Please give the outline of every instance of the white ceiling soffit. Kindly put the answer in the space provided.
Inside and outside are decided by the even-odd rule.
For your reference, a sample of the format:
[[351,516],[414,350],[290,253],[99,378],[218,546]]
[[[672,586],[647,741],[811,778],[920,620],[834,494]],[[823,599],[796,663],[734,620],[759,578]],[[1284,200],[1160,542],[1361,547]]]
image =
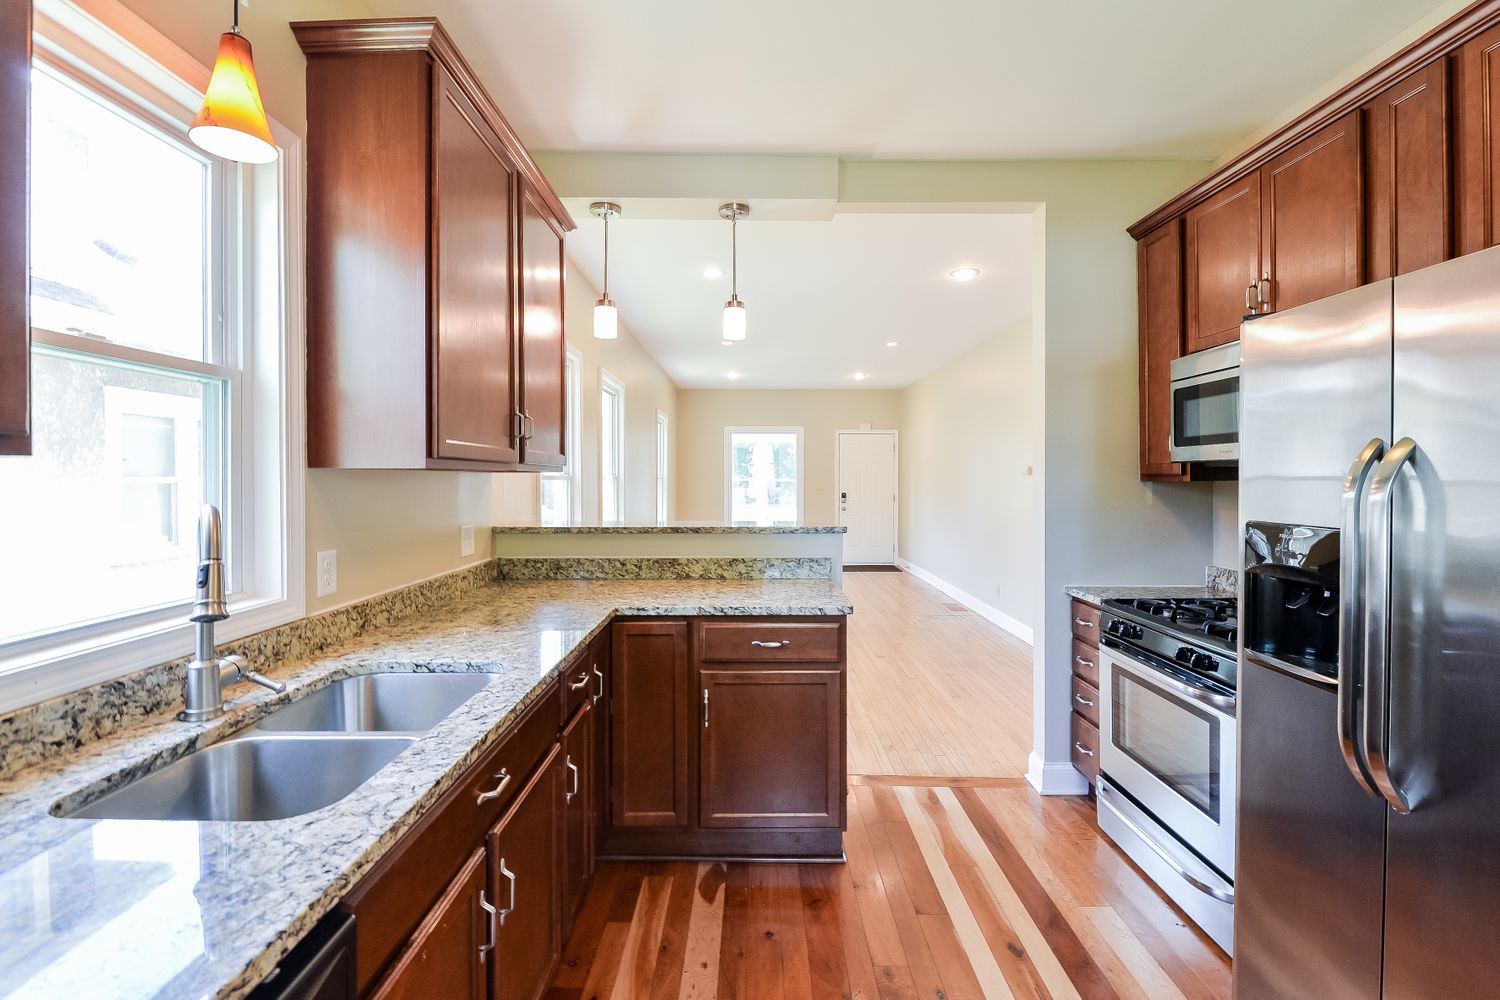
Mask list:
[[[683,388],[901,388],[1030,314],[1032,292],[1032,214],[841,212],[824,221],[807,221],[785,208],[780,218],[767,218],[753,201],[751,218],[739,224],[739,293],[748,310],[748,340],[727,347],[720,344],[721,311],[730,294],[730,227],[709,204],[697,218],[646,218],[641,205],[625,199],[622,215],[610,229],[610,292],[625,323],[675,382]],[[580,227],[567,240],[567,254],[597,288],[602,280],[602,224],[571,198],[568,205]],[[981,268],[978,279],[961,283],[946,276],[961,265]],[[722,278],[704,278],[708,265],[723,269]],[[859,382],[850,377],[857,371],[869,376]]]
[[[1433,0],[1269,0],[1143,0],[1073,3],[1014,0],[949,0],[943,3],[873,0],[858,4],[773,0],[747,4],[587,0],[427,0],[421,12],[439,15],[527,144],[534,149],[691,153],[760,152],[901,158],[1214,158],[1235,140],[1282,112],[1441,5]],[[411,13],[409,3],[368,0],[378,15]]]

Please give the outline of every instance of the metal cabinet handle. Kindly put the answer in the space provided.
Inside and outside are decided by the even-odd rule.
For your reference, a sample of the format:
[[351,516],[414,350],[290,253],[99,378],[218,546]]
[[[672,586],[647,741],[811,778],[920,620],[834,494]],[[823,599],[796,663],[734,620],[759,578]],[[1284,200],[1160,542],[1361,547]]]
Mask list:
[[586,669],[580,674],[578,679],[569,683],[568,686],[570,690],[577,690],[582,688],[589,684],[591,676],[589,671]]
[[1414,458],[1417,446],[1413,439],[1405,436],[1393,446],[1370,478],[1367,499],[1367,555],[1368,603],[1364,609],[1365,639],[1362,653],[1364,717],[1360,735],[1364,762],[1380,793],[1393,808],[1401,813],[1411,812],[1411,806],[1404,792],[1397,786],[1389,768],[1388,627],[1389,619],[1392,518],[1391,494],[1402,467]]
[[1077,703],[1087,707],[1093,707],[1096,703],[1093,701],[1085,698],[1080,694],[1074,693],[1074,699]]
[[1258,290],[1256,281],[1252,280],[1245,288],[1245,307],[1247,314],[1254,315],[1257,311]]
[[503,856],[499,862],[499,873],[509,881],[509,904],[504,908],[499,910],[497,914],[499,925],[503,927],[507,917],[514,911],[516,904],[516,875],[506,867],[506,861]]
[[578,793],[579,789],[579,776],[580,772],[578,766],[571,759],[570,755],[566,761],[565,766],[571,772],[572,786],[570,791],[565,792],[565,803],[570,803]]
[[770,641],[752,640],[751,645],[756,647],[772,649],[781,648],[785,646],[790,646],[790,640]]
[[479,896],[479,905],[487,915],[487,942],[479,947],[480,961],[485,961],[488,953],[495,948],[497,933],[497,908],[488,902],[485,890],[481,888]]
[[1271,284],[1268,272],[1264,272],[1262,277],[1256,284],[1256,291],[1259,304],[1259,311],[1264,314],[1270,312],[1270,302]]
[[1074,743],[1074,748],[1081,753],[1091,758],[1095,756],[1094,752],[1081,744],[1080,742],[1076,741]]
[[481,804],[499,797],[510,782],[512,777],[509,773],[507,768],[503,768],[500,772],[494,775],[495,778],[500,779],[498,784],[491,790],[479,793],[477,797],[477,804]]
[[1074,658],[1074,662],[1082,666],[1089,667],[1095,666],[1094,661],[1075,655]]
[[1091,620],[1075,616],[1074,621],[1075,624],[1085,627],[1092,628],[1096,627],[1096,623]]
[[596,683],[596,689],[591,697],[593,703],[597,703],[603,696],[604,692],[604,676],[595,663],[593,667],[592,674]]
[[1357,732],[1357,709],[1361,694],[1359,670],[1365,609],[1362,598],[1364,565],[1363,534],[1365,520],[1361,515],[1367,479],[1384,453],[1384,440],[1373,437],[1361,451],[1350,467],[1343,484],[1340,535],[1340,610],[1337,661],[1337,735],[1339,748],[1348,769],[1358,785],[1371,797],[1380,795],[1361,753]]
[[710,711],[709,706],[709,693],[708,689],[704,689],[702,702],[703,706],[703,726],[706,730],[709,726]]

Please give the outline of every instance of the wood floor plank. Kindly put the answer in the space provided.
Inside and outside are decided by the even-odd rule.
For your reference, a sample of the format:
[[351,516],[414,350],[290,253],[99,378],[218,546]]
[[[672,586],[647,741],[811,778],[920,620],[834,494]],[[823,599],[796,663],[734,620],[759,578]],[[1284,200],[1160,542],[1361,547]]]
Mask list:
[[920,914],[918,918],[937,966],[945,1000],[983,1000],[983,991],[974,973],[972,965],[957,936],[951,919],[945,914]]
[[589,969],[600,946],[600,939],[613,906],[614,896],[625,876],[625,864],[616,862],[602,862],[598,867],[585,898],[579,908],[570,937],[563,950],[554,984],[566,988],[582,988],[588,977]]
[[907,966],[907,959],[898,934],[885,888],[866,829],[865,819],[858,797],[851,795],[849,799],[849,821],[845,841],[856,906],[864,927],[864,934],[871,961],[876,966]]
[[1125,924],[1117,911],[1110,907],[1094,907],[1085,909],[1085,914],[1130,970],[1147,995],[1156,1000],[1186,1000],[1183,993],[1155,960],[1149,951]]
[[784,967],[781,933],[781,915],[778,911],[774,880],[775,865],[755,864],[748,867],[748,924],[742,939],[738,944],[742,957],[739,970],[739,1000],[786,1000],[786,971]]
[[894,793],[890,787],[875,786],[873,792],[876,802],[882,804],[881,815],[894,816],[895,820],[884,822],[884,833],[897,862],[915,911],[919,914],[946,914],[946,909]]
[[630,928],[628,923],[610,922],[601,933],[598,952],[590,966],[589,974],[581,990],[582,1000],[611,1000]]
[[[857,790],[856,796],[878,868],[885,886],[898,936],[907,959],[906,968],[914,990],[921,998],[941,995],[941,983],[933,956],[918,918],[919,914],[908,892],[902,871],[886,832],[892,824],[869,818],[877,814],[873,798],[874,789],[867,787]],[[899,805],[892,795],[890,804],[899,814]]]
[[839,919],[840,915],[834,899],[834,875],[837,869],[824,865],[801,865],[796,869],[807,944],[810,981],[813,1000],[842,1000],[851,993],[846,961],[846,951]]
[[796,865],[770,865],[776,914],[779,915],[783,984],[786,1000],[812,1000],[813,992],[811,973],[810,947],[802,904],[800,883]]
[[717,990],[717,1000],[753,1000],[747,996],[742,996],[742,970],[746,960],[744,944],[750,932],[749,897],[749,865],[742,863],[727,864],[724,891],[723,915]]
[[654,865],[652,870],[671,877],[671,889],[666,909],[654,974],[649,993],[651,1000],[674,1000],[678,997],[685,966],[687,946],[697,882],[697,864],[689,862],[674,862]]
[[718,995],[720,959],[724,930],[725,889],[727,874],[724,864],[706,863],[698,866],[687,933],[682,975],[677,996],[680,1000],[714,1000]]
[[664,927],[672,885],[671,876],[648,875],[644,879],[623,949],[620,967],[610,1000],[649,1000],[656,970],[656,960],[660,952]]
[[847,973],[851,1000],[873,1000],[879,995],[863,921],[860,916],[855,892],[851,867],[846,864],[832,870],[833,899],[836,916],[843,935]]

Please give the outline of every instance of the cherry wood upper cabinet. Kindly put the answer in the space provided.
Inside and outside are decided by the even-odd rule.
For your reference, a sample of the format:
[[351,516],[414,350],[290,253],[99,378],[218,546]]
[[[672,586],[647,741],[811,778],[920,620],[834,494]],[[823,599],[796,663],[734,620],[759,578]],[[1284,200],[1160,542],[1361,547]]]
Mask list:
[[612,792],[611,826],[618,828],[639,827],[683,827],[689,823],[689,732],[687,622],[616,622],[610,676],[614,717],[611,742]]
[[1466,43],[1453,56],[1456,220],[1457,252],[1463,255],[1500,244],[1500,26],[1495,26]]
[[1143,478],[1170,480],[1183,477],[1183,465],[1170,460],[1171,411],[1170,364],[1184,352],[1182,218],[1171,219],[1137,242],[1138,270],[1140,423],[1140,473]]
[[553,256],[561,263],[559,240],[574,223],[447,33],[434,18],[294,22],[292,29],[307,56],[308,158],[308,459],[312,467],[504,470],[520,468],[527,385],[544,412],[563,395],[561,362],[547,382],[540,360],[523,383],[524,349],[518,317],[522,294],[520,235],[523,200],[550,223]]
[[1449,68],[1446,60],[1438,59],[1398,81],[1365,105],[1366,193],[1366,280],[1374,281],[1402,274],[1446,260],[1452,253],[1452,213]]
[[556,747],[488,838],[490,902],[498,908],[495,947],[490,966],[492,1000],[537,1000],[546,991],[561,950],[561,868],[559,860],[563,791],[563,757]]
[[31,65],[31,3],[6,3],[0,11],[0,131],[8,138],[0,147],[0,455],[27,455],[31,454],[30,411],[29,230],[29,96]]
[[1356,287],[1363,282],[1364,211],[1360,114],[1356,111],[1305,139],[1271,161],[1262,171],[1264,260],[1270,279],[1269,310],[1287,309]]
[[1185,215],[1186,297],[1185,354],[1239,340],[1240,324],[1248,311],[1246,290],[1262,275],[1261,238],[1262,215],[1260,175],[1251,174],[1190,209]]
[[521,288],[521,365],[524,403],[523,460],[529,468],[564,469],[566,459],[565,398],[564,286],[563,229],[529,187],[525,189],[520,200]]
[[486,856],[484,849],[476,850],[412,936],[395,965],[372,993],[372,1000],[426,1000],[435,996],[458,1000],[485,1000],[488,988],[486,966],[490,945],[488,916],[482,905],[487,883]]

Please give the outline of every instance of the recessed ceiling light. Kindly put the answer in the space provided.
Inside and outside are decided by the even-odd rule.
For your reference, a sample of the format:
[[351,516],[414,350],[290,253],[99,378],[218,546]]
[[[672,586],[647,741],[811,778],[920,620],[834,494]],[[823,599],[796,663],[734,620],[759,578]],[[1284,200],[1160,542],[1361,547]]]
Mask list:
[[979,268],[969,266],[959,267],[947,273],[949,277],[954,280],[964,282],[969,281],[975,278],[981,273]]
[[863,381],[869,376],[864,372],[861,371],[852,373],[851,378],[856,381]]
[[898,342],[893,340],[885,343],[886,348],[895,348],[899,346]]
[[737,380],[741,377],[739,372],[731,371],[726,373],[726,378],[732,381]]
[[723,277],[724,272],[721,268],[714,266],[708,266],[703,268],[702,273],[703,277],[710,280],[714,280]]

